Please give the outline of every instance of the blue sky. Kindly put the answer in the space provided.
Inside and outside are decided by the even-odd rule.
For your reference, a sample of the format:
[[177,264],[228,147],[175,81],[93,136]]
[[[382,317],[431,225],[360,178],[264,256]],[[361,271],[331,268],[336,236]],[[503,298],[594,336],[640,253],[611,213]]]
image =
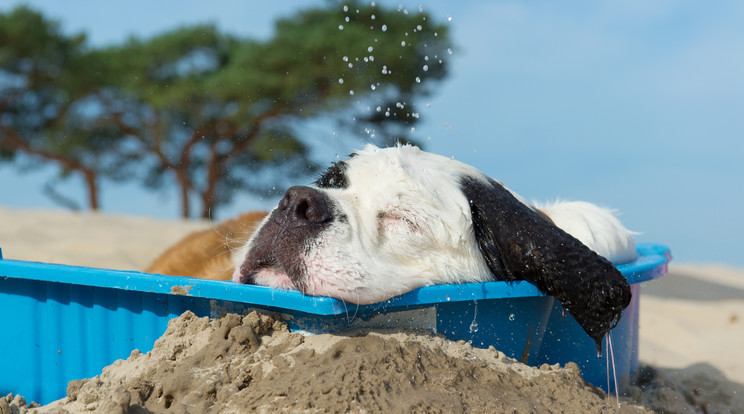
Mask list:
[[[450,24],[456,45],[451,76],[437,87],[436,93],[418,103],[423,121],[416,128],[416,135],[426,142],[426,149],[462,160],[505,182],[509,187],[532,200],[581,199],[617,209],[627,227],[642,233],[637,239],[669,244],[676,260],[687,262],[717,262],[744,266],[744,55],[744,2],[650,1],[638,0],[597,2],[421,1],[401,4],[414,12],[421,4],[433,17]],[[0,0],[0,11],[24,2],[61,21],[67,32],[86,31],[93,46],[119,42],[132,35],[149,36],[181,25],[212,21],[231,33],[258,38],[270,36],[275,18],[319,2],[197,1],[188,0],[115,2],[32,0],[22,1]],[[131,186],[103,187],[102,205],[105,212],[171,217],[177,217],[176,191],[159,195]],[[41,194],[41,185],[52,172],[47,170],[21,175],[7,166],[0,166],[0,205],[30,208],[55,206]],[[224,216],[255,207],[269,207],[277,200],[245,196],[224,211]],[[321,150],[315,157],[329,162],[360,144],[340,141]],[[311,131],[319,140],[332,135],[327,126],[315,125]],[[72,178],[63,187],[72,194],[80,193],[81,186]],[[396,5],[400,2],[377,2]]]

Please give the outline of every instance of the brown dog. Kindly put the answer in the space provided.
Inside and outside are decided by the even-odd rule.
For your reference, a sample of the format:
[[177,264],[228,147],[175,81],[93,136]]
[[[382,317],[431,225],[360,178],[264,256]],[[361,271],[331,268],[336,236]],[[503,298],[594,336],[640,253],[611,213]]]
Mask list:
[[240,250],[244,244],[267,214],[267,212],[248,212],[236,218],[223,221],[209,229],[189,234],[163,253],[147,268],[145,272],[176,276],[185,276],[219,280],[230,280],[234,272],[235,260],[233,256],[233,250]]

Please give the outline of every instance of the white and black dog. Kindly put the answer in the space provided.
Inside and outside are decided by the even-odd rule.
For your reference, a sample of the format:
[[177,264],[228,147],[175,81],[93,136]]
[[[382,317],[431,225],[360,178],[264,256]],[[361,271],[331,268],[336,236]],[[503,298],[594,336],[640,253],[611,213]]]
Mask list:
[[445,157],[425,152],[413,146],[400,146],[382,149],[369,145],[346,160],[334,163],[316,182],[316,187],[292,186],[275,209],[263,221],[240,253],[233,280],[240,283],[264,285],[284,289],[295,289],[310,295],[329,296],[358,304],[375,303],[426,285],[471,282],[528,280],[544,292],[557,298],[592,338],[599,342],[605,333],[615,325],[632,297],[627,282],[613,265],[634,260],[636,253],[631,232],[624,228],[609,210],[585,202],[559,202],[543,207],[536,207],[473,167]]

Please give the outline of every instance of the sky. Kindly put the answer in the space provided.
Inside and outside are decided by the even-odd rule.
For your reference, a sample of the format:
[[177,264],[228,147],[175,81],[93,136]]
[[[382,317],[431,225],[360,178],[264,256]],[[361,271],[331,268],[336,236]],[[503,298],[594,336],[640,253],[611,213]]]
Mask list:
[[[662,243],[670,247],[676,262],[713,262],[744,267],[744,24],[744,1],[657,1],[635,0],[599,2],[419,1],[409,3],[378,1],[382,5],[402,5],[414,12],[421,6],[437,20],[450,25],[454,41],[452,73],[418,104],[422,119],[414,134],[426,145],[425,149],[472,164],[532,201],[583,200],[616,209],[625,226],[639,233],[637,241]],[[271,37],[274,20],[320,2],[300,1],[203,1],[186,0],[107,2],[75,0],[0,0],[0,13],[25,3],[60,21],[66,33],[86,32],[93,46],[111,45],[133,36],[148,37],[183,25],[212,22],[227,32],[258,39]],[[107,185],[102,188],[103,212],[173,218],[179,216],[176,189],[157,194],[129,185]],[[42,194],[41,187],[54,173],[50,168],[21,174],[6,165],[0,165],[0,205],[21,208],[60,208]],[[245,195],[224,210],[223,217],[256,208],[271,208],[278,199]],[[314,155],[326,164],[360,147],[360,142],[338,141]],[[308,133],[321,140],[332,136],[331,126],[315,125]],[[72,178],[59,187],[70,194],[82,194],[81,184]]]

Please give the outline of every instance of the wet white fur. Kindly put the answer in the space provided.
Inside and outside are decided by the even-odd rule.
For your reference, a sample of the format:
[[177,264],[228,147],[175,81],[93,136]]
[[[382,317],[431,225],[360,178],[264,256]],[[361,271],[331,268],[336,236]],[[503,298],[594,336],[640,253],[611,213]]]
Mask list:
[[[374,303],[425,285],[484,281],[492,280],[492,276],[479,250],[473,229],[469,201],[458,187],[462,175],[486,180],[484,174],[469,165],[410,146],[401,146],[382,149],[369,145],[347,161],[348,189],[321,189],[345,215],[347,220],[336,220],[315,240],[310,242],[302,259],[307,270],[307,294],[334,297],[359,304]],[[631,235],[608,210],[584,202],[557,202],[541,208],[556,224],[614,263],[630,261],[635,258],[635,249]],[[261,270],[255,277],[256,283],[281,288],[287,288],[287,277],[278,277],[275,270]],[[250,239],[239,258],[244,258],[254,240]],[[515,194],[522,203],[529,203]]]

